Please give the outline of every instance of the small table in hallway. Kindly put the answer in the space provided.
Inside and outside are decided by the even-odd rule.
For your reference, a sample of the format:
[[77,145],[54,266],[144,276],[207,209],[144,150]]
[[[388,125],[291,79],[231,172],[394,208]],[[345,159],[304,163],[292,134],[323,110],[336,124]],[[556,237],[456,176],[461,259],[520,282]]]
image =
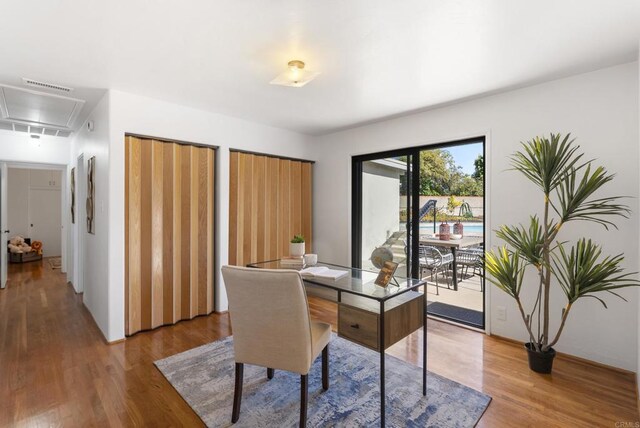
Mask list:
[[455,240],[443,240],[433,237],[429,237],[426,235],[420,235],[420,245],[438,246],[450,248],[453,256],[453,287],[454,291],[458,291],[457,264],[456,253],[458,249],[471,247],[482,244],[485,238],[481,237],[466,236],[461,239]]

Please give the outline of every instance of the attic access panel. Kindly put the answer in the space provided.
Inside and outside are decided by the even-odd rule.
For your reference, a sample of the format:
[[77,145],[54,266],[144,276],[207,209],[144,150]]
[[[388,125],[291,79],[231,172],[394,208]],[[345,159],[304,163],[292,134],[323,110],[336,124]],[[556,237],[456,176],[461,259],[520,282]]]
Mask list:
[[7,85],[0,85],[0,113],[5,120],[45,126],[46,127],[51,126],[61,128],[72,128],[74,122],[81,110],[85,101],[68,97],[9,86]]

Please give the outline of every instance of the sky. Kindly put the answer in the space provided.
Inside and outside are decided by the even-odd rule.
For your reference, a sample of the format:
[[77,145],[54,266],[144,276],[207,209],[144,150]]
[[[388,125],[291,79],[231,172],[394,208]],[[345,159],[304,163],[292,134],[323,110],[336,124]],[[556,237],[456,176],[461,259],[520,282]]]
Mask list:
[[454,158],[457,165],[462,167],[463,173],[472,174],[474,171],[474,161],[478,155],[482,154],[482,143],[476,143],[472,144],[467,144],[445,148],[450,152]]

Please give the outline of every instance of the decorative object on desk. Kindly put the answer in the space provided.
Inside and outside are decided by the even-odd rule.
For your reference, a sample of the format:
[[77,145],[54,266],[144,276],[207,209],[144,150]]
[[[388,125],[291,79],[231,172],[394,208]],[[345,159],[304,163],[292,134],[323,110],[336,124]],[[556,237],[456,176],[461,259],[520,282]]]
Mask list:
[[305,253],[305,240],[303,235],[297,233],[292,239],[290,243],[290,257],[303,257]]
[[439,239],[442,240],[449,240],[450,238],[451,231],[450,230],[450,226],[445,219],[439,226]]
[[382,269],[386,261],[393,261],[393,253],[389,247],[378,247],[374,249],[370,258],[371,261],[374,266],[379,269]]
[[[602,166],[595,167],[592,160],[584,161],[569,133],[564,138],[559,134],[551,134],[549,138],[539,137],[522,144],[522,150],[515,153],[511,158],[513,169],[519,171],[542,191],[544,217],[541,222],[536,215],[530,216],[528,227],[522,225],[514,226],[503,225],[495,234],[507,243],[497,250],[485,253],[485,266],[490,282],[515,299],[529,336],[529,341],[526,345],[531,370],[542,373],[551,373],[555,351],[553,347],[558,341],[572,307],[580,298],[589,297],[596,299],[606,307],[605,303],[596,293],[606,292],[625,299],[616,293],[621,288],[640,285],[632,273],[625,273],[622,267],[623,255],[602,256],[602,248],[590,239],[582,238],[568,249],[566,241],[556,239],[563,226],[572,221],[590,221],[601,225],[606,229],[617,226],[611,221],[613,216],[628,218],[629,208],[619,203],[621,196],[604,196],[600,189],[614,178],[614,174],[609,174]],[[520,298],[527,267],[533,267],[537,274],[537,300],[530,312],[526,311]],[[559,326],[555,334],[551,331],[551,309],[558,306],[551,303],[552,284],[559,287],[567,299],[559,315]],[[557,219],[550,215],[550,209],[556,213]]]
[[88,160],[87,173],[87,190],[86,207],[86,211],[87,233],[95,234],[94,218],[95,210],[95,156],[93,156]]
[[313,266],[317,264],[318,260],[318,255],[316,254],[306,254],[305,253],[304,258],[305,265],[309,266]]
[[311,277],[324,278],[336,280],[348,275],[350,272],[343,270],[331,269],[325,266],[318,266],[316,267],[308,267],[300,271],[300,274],[304,277]]
[[75,180],[75,167],[71,169],[70,180],[70,184],[71,208],[70,206],[71,214],[71,220],[72,224],[75,224],[75,210],[76,204],[75,185],[76,187]]
[[[379,394],[379,354],[334,335],[331,339],[330,367],[333,386],[326,391],[321,390],[321,358],[317,358],[309,373],[310,398],[307,423],[308,427],[333,426],[380,426],[379,411],[372,410]],[[420,393],[421,368],[387,354],[386,361],[387,426],[473,427],[490,404],[492,397],[428,371],[427,396]],[[232,412],[234,376],[234,364],[233,337],[228,337],[155,362],[157,368],[208,427],[229,426]],[[298,426],[300,399],[299,375],[277,370],[273,379],[267,381],[264,369],[258,366],[246,365],[244,371],[242,426]]]
[[304,268],[305,264],[305,261],[303,257],[284,257],[280,259],[280,264],[284,267],[291,268],[300,269]]
[[385,261],[385,262],[378,275],[374,282],[375,284],[383,287],[387,287],[393,276],[399,264],[392,261]]
[[450,235],[450,240],[458,240],[462,239],[463,235],[461,234],[456,234],[454,233]]

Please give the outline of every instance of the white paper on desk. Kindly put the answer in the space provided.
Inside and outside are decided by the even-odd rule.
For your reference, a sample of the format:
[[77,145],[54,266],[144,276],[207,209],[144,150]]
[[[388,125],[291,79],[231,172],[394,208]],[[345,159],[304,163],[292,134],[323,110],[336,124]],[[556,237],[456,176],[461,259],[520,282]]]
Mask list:
[[338,270],[333,270],[328,268],[324,266],[319,266],[317,267],[310,267],[300,270],[300,274],[304,276],[323,278],[333,279],[335,280],[345,276],[350,272],[346,271]]

